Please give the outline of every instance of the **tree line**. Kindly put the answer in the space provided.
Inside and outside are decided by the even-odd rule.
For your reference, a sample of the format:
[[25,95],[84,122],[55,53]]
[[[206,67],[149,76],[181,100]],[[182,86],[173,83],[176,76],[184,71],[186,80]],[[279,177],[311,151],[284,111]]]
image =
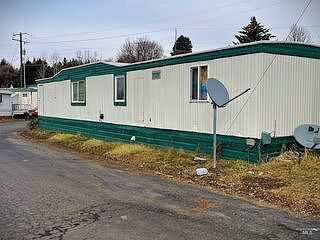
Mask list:
[[[25,64],[25,72],[27,85],[35,84],[36,79],[51,77],[62,69],[98,61],[97,53],[95,51],[92,55],[90,51],[84,51],[84,53],[78,50],[76,58],[67,59],[65,56],[61,61],[57,54],[53,54],[51,57],[51,64],[44,58],[35,58],[32,60],[27,60]],[[125,63],[132,63],[162,58],[164,55],[164,51],[160,43],[149,39],[146,36],[141,38],[133,39],[127,39],[121,46],[115,59],[115,61]],[[256,17],[252,17],[248,25],[244,26],[235,36],[235,39],[232,43],[236,45],[264,40],[270,40],[276,37],[271,33],[269,28],[267,28],[261,23],[256,20]],[[4,59],[0,60],[0,88],[13,86],[20,87],[19,72],[20,70]],[[182,54],[191,53],[193,46],[190,38],[181,34],[176,40],[170,54],[173,56]],[[300,26],[292,25],[286,41],[307,42],[311,42],[311,38],[310,34],[307,30]],[[112,61],[112,59],[108,59],[107,61]]]
[[[68,60],[65,56],[62,61],[57,61],[51,64],[44,58],[33,58],[33,60],[28,60],[25,62],[25,66],[26,86],[31,85],[36,83],[35,81],[36,79],[52,77],[56,73],[65,68],[81,65],[89,62],[73,58]],[[0,88],[7,88],[11,86],[16,87],[20,87],[20,70],[4,59],[0,60]]]

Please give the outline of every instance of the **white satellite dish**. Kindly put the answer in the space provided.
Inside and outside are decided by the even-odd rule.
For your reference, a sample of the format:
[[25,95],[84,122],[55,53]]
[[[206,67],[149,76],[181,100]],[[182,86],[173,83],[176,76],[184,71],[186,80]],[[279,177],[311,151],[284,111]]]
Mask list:
[[294,137],[297,142],[303,146],[307,148],[314,149],[320,149],[320,127],[319,125],[311,124],[305,124],[298,126],[294,131]]
[[213,107],[213,167],[216,168],[216,163],[217,165],[216,158],[216,132],[217,112],[217,107],[224,107],[230,102],[234,100],[250,90],[250,88],[249,88],[231,99],[229,99],[229,94],[225,86],[218,80],[214,78],[209,78],[207,82],[207,88],[208,94],[212,101]]

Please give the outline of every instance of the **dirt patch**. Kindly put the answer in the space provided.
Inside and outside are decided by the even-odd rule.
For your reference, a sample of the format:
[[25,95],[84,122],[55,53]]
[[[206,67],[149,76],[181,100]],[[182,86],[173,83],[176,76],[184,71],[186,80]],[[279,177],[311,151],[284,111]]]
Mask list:
[[286,186],[286,183],[282,180],[278,178],[266,176],[257,176],[247,175],[241,178],[242,185],[242,188],[241,188],[243,192],[247,192],[248,194],[263,191],[274,189],[278,189],[278,188]]
[[[303,154],[295,152],[288,152],[276,158],[269,162],[258,165],[253,165],[243,161],[230,160],[232,161],[220,160],[218,168],[214,169],[211,166],[211,161],[207,161],[199,163],[194,161],[195,153],[173,150],[156,149],[148,146],[135,144],[128,144],[90,139],[79,135],[55,133],[46,132],[38,129],[32,131],[21,133],[25,137],[30,138],[65,147],[76,151],[94,156],[95,162],[103,166],[115,166],[121,168],[136,170],[146,173],[154,174],[173,179],[177,181],[195,184],[222,191],[226,193],[264,202],[287,210],[296,213],[304,215],[320,216],[320,155],[307,152]],[[217,206],[205,199],[196,199],[194,211],[205,212],[209,209]],[[201,177],[196,175],[195,169],[199,167],[205,167],[209,170],[209,174]],[[211,156],[206,156],[208,160]]]
[[221,207],[220,206],[211,202],[206,198],[202,197],[198,197],[200,198],[195,198],[193,201],[195,207],[191,210],[194,212],[197,213],[203,213],[201,214],[208,213],[209,208],[210,209],[215,208]]

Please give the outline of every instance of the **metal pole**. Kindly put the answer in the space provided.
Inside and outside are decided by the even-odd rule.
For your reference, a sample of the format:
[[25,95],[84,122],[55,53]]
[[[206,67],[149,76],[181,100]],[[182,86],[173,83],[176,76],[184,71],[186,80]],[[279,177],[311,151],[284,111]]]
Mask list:
[[26,88],[26,76],[25,65],[25,61],[23,64],[24,68],[23,66],[23,83],[24,83],[23,87]]
[[[19,33],[13,34],[13,36],[12,40],[17,41],[19,42],[20,46],[20,86],[22,89],[24,81],[24,76],[25,72],[23,64],[23,55],[26,55],[23,52],[23,43],[30,43],[27,41],[23,40],[23,36],[24,34],[28,35],[30,34],[26,33],[21,32]],[[17,36],[19,36],[19,39],[14,38]]]
[[214,102],[213,105],[213,168],[216,168],[217,167],[216,150],[216,141],[217,143],[216,132],[217,116],[217,106]]
[[22,89],[23,85],[22,87],[23,83],[23,66],[22,53],[23,49],[22,42],[23,44],[22,36],[22,32],[19,33],[20,50],[20,86]]

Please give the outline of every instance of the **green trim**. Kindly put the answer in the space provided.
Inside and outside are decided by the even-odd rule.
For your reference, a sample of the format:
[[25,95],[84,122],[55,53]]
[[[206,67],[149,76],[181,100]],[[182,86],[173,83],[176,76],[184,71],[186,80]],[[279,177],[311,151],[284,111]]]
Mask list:
[[86,102],[71,102],[71,105],[74,106],[86,106]]
[[232,48],[227,48],[215,50],[207,52],[191,54],[173,58],[161,59],[154,61],[143,63],[134,64],[126,66],[121,67],[121,70],[130,71],[140,70],[171,65],[194,62],[212,60],[222,58],[252,54],[259,53],[268,53],[273,54],[294,56],[311,58],[320,59],[320,47],[315,47],[315,46],[296,43],[267,42],[256,42],[258,43],[241,46],[242,45]]
[[127,106],[126,102],[118,102],[114,101],[114,106]]
[[71,83],[83,81],[86,81],[86,79],[74,79],[70,80]]
[[[118,75],[114,75],[113,80],[113,100],[114,106],[127,106],[127,79],[126,74],[116,74]],[[116,77],[118,77],[119,76],[124,76],[125,84],[124,89],[125,101],[123,102],[117,102],[115,98],[116,98],[115,81]]]
[[59,81],[70,80],[82,80],[88,77],[93,76],[105,75],[114,73],[115,69],[120,68],[117,66],[112,65],[105,63],[99,62],[97,63],[89,64],[85,65],[81,65],[76,67],[62,69],[61,71],[52,77],[48,78],[42,79],[37,80],[37,84],[47,83]]
[[[181,149],[190,151],[194,151],[200,146],[200,152],[208,154],[211,153],[212,147],[212,134],[187,131],[180,131],[176,130],[152,128],[108,123],[49,117],[39,116],[39,127],[45,129],[52,131],[57,131],[78,134],[99,139],[125,142],[129,142],[132,136],[136,137],[135,143],[151,145],[157,147]],[[256,146],[249,148],[246,144],[246,138],[233,136],[219,135],[216,137],[218,142],[222,147],[222,158],[227,159],[241,159],[253,163],[259,163],[264,159],[280,153],[283,144],[291,144],[296,143],[292,137],[273,138],[270,145],[262,146],[260,140],[256,138]]]
[[266,53],[282,55],[320,59],[320,47],[312,45],[297,43],[291,43],[279,42],[273,41],[275,42],[259,42],[221,49],[198,53],[189,54],[173,57],[123,66],[115,66],[104,63],[99,63],[88,65],[84,65],[77,67],[66,69],[64,69],[56,75],[50,78],[37,80],[37,83],[45,83],[66,80],[77,79],[75,80],[83,79],[90,76],[113,74],[117,75],[124,74],[129,71],[133,71],[178,64],[217,59],[259,53]]

